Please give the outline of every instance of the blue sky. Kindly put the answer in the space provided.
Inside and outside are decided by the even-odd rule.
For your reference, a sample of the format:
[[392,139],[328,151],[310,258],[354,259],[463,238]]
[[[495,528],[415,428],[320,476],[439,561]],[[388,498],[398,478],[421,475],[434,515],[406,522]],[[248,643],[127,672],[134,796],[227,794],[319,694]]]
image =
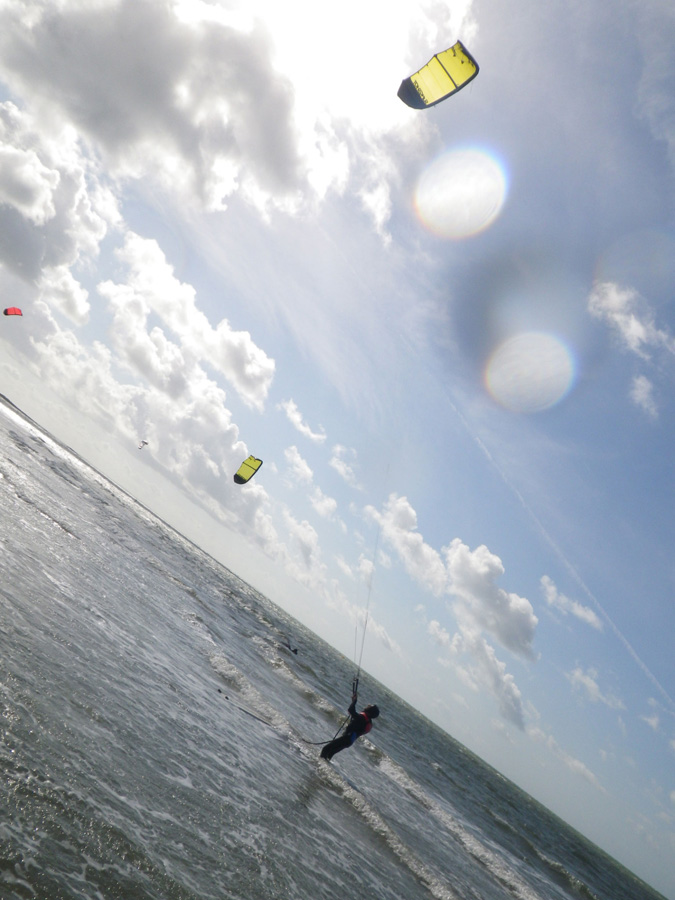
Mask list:
[[[669,2],[509,4],[495,2],[342,4],[336,16],[313,4],[61,0],[50,3],[4,1],[0,6],[0,279],[5,306],[20,305],[25,316],[0,322],[0,391],[152,509],[352,658],[370,604],[363,667],[661,891],[675,898],[671,859],[675,845],[675,696],[673,661],[673,385],[675,378],[675,60],[675,11]],[[459,37],[482,67],[469,87],[431,111],[411,112],[395,96],[401,80]],[[265,461],[251,485],[235,487],[231,475],[250,452]]]

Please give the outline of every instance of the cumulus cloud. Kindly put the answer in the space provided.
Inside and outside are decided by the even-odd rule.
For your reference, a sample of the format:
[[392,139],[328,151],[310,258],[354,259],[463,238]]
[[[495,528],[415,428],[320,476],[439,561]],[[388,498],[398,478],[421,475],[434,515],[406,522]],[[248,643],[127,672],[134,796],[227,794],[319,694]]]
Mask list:
[[291,399],[278,403],[278,408],[282,410],[286,413],[288,419],[299,432],[313,442],[318,443],[323,443],[326,439],[326,434],[320,425],[320,432],[313,432],[309,426],[305,423],[301,414],[295,402]]
[[294,545],[299,551],[299,557],[301,561],[301,565],[297,571],[297,577],[304,583],[311,586],[322,580],[324,567],[322,562],[318,534],[311,524],[305,520],[300,522],[287,511],[284,516],[286,525],[293,540]]
[[338,444],[333,447],[332,454],[329,463],[348,485],[355,488],[360,488],[354,469],[354,465],[356,460],[356,451]]
[[60,330],[52,323],[52,331],[34,342],[42,378],[47,383],[51,384],[63,395],[71,397],[81,411],[96,418],[107,426],[135,435],[135,429],[132,424],[133,408],[140,391],[132,386],[120,384],[113,374],[113,356],[109,349],[97,341],[90,350],[81,345],[72,332]]
[[297,447],[293,445],[285,450],[284,453],[288,467],[290,477],[294,482],[310,484],[313,479],[313,471],[307,462],[300,454]]
[[316,485],[310,497],[310,502],[317,513],[324,518],[331,518],[335,513],[337,509],[337,501],[333,498],[327,495]]
[[563,594],[559,593],[557,587],[549,576],[544,575],[540,580],[546,601],[549,606],[565,615],[570,614],[574,616],[597,630],[603,630],[602,622],[593,610],[581,604],[577,600],[572,600]]
[[440,554],[427,543],[417,529],[417,515],[407,498],[391,494],[381,514],[369,506],[366,511],[379,523],[383,540],[389,543],[398,555],[406,570],[413,578],[439,596],[448,588],[448,575]]
[[606,322],[626,349],[645,359],[649,358],[648,349],[663,348],[675,354],[675,342],[668,332],[657,327],[654,320],[654,314],[644,299],[635,291],[610,282],[599,282],[594,287],[589,297],[588,306],[590,313],[595,317]]
[[[0,263],[28,282],[34,284],[42,277],[49,283],[57,276],[63,282],[63,268],[94,258],[109,227],[120,221],[117,206],[111,192],[101,181],[95,165],[84,154],[75,133],[71,129],[62,128],[52,132],[30,112],[20,109],[11,101],[0,102]],[[83,314],[82,300],[63,303],[63,284],[56,294],[55,305],[68,315],[74,313],[78,320]],[[46,292],[45,302],[52,302]]]
[[451,584],[450,590],[456,599],[455,610],[459,620],[469,630],[476,628],[486,631],[513,653],[528,659],[536,659],[532,644],[538,620],[529,601],[498,586],[495,581],[504,574],[504,567],[500,559],[483,545],[472,551],[457,537],[445,550]]
[[288,477],[290,482],[298,484],[312,485],[312,489],[309,497],[311,505],[322,518],[332,518],[337,510],[337,501],[324,493],[318,485],[313,485],[314,474],[312,469],[299,452],[297,447],[293,445],[285,450],[285,456],[288,466]]
[[482,544],[473,551],[458,538],[454,539],[442,554],[426,543],[417,526],[417,515],[407,498],[391,494],[381,514],[369,507],[368,511],[380,524],[383,538],[394,548],[409,574],[439,597],[449,593],[454,599],[453,608],[460,626],[466,633],[484,631],[497,639],[502,646],[527,659],[535,659],[532,643],[538,620],[529,601],[498,586],[495,581],[505,573],[502,561]]
[[[209,366],[228,380],[248,405],[262,410],[274,374],[275,364],[253,341],[249,333],[234,331],[227,320],[223,318],[214,328],[196,305],[196,293],[193,286],[178,281],[157,242],[128,231],[118,256],[128,269],[127,281],[122,284],[106,281],[97,286],[99,293],[108,299],[114,318],[112,338],[120,355],[131,366],[175,395],[185,388],[187,374],[198,361]],[[151,313],[156,314],[173,333],[175,340],[171,340],[156,326],[148,333],[147,322]]]
[[35,225],[42,225],[56,214],[53,199],[53,193],[59,181],[58,172],[48,168],[43,164],[33,149],[24,150],[1,143],[0,148],[0,202],[12,205],[27,219]]
[[[525,729],[525,720],[522,696],[512,675],[507,672],[505,664],[497,658],[494,648],[480,635],[474,632],[464,632],[452,635],[436,620],[431,620],[427,626],[427,631],[434,641],[446,650],[455,659],[455,667],[463,682],[474,690],[483,687],[496,698],[502,718],[521,730]],[[467,654],[470,661],[466,666],[459,660],[460,654]]]
[[[331,42],[298,41],[287,8],[275,3],[223,7],[205,3],[157,3],[152,0],[100,0],[88,3],[71,0],[48,4],[33,2],[6,2],[0,11],[0,75],[17,92],[31,97],[42,118],[74,125],[117,176],[136,178],[151,175],[172,191],[179,191],[186,202],[197,196],[208,209],[223,209],[236,192],[263,210],[273,207],[295,210],[324,196],[328,190],[342,191],[350,177],[380,231],[390,212],[390,185],[397,177],[392,146],[420,146],[431,138],[432,128],[391,98],[391,71],[403,71],[411,33],[433,45],[440,27],[437,8],[425,3],[411,4],[406,14],[388,18],[382,2],[358,8],[359,28],[353,29],[351,14],[333,21]],[[369,70],[367,97],[362,91],[360,67],[345,67],[343,48],[348,45],[354,54],[370,54],[376,35],[382,65]],[[324,26],[321,10],[309,2],[296,2],[293,15],[308,33],[318,33]],[[455,34],[469,18],[469,0],[457,0],[445,14],[444,28]],[[317,69],[322,79],[310,76]]]
[[[430,620],[427,625],[427,631],[434,641],[449,652],[454,653],[458,652],[461,642],[461,636],[458,634],[452,635],[436,620]],[[424,607],[417,607],[417,612],[423,612]]]
[[514,654],[528,660],[536,659],[532,644],[538,620],[528,600],[498,586],[496,582],[504,573],[504,568],[499,558],[482,545],[473,551],[459,539],[455,539],[440,553],[428,544],[418,530],[417,515],[407,498],[391,494],[381,513],[368,506],[367,511],[380,525],[382,537],[394,550],[410,575],[437,597],[449,596],[457,625],[457,632],[452,634],[435,618],[426,625],[430,637],[444,649],[464,683],[473,688],[482,687],[495,697],[503,718],[520,729],[524,728],[525,718],[522,697],[513,677],[486,638],[486,634]]
[[34,335],[30,350],[42,379],[86,416],[96,420],[111,432],[116,432],[134,446],[141,435],[151,444],[153,464],[160,465],[169,477],[219,520],[251,536],[269,556],[285,562],[287,555],[274,527],[269,510],[269,499],[262,485],[254,485],[246,491],[235,490],[230,476],[246,451],[227,405],[225,392],[197,366],[191,373],[191,377],[178,397],[172,397],[163,385],[154,385],[150,379],[136,385],[120,381],[115,352],[98,342],[87,348],[74,332],[60,328],[44,302],[38,300],[33,310]]
[[[336,580],[331,580],[328,576],[327,567],[323,561],[318,533],[312,525],[305,520],[299,520],[288,511],[284,509],[283,518],[290,540],[284,560],[286,571],[322,599],[330,608],[338,610],[342,618],[351,622],[353,626],[361,629],[365,626],[366,611],[365,598],[358,603],[344,595]],[[369,614],[367,628],[368,640],[374,639],[387,650],[399,656],[403,655],[400,647],[374,615]],[[336,561],[340,569],[352,579],[355,575],[343,558],[338,557]],[[365,637],[361,631],[361,638]]]
[[482,636],[464,634],[463,641],[475,662],[471,670],[472,674],[496,697],[502,717],[523,731],[525,726],[522,697],[521,693],[516,684],[513,676],[506,671],[506,665],[498,659],[494,650]]
[[591,668],[585,671],[578,665],[574,670],[566,675],[567,678],[574,689],[582,689],[589,700],[594,703],[602,703],[613,709],[625,709],[624,703],[619,699],[609,694],[604,694],[601,690],[598,683],[598,672]]
[[255,24],[246,32],[223,21],[186,20],[176,14],[176,6],[143,0],[112,0],[95,4],[69,3],[51,4],[6,3],[0,17],[0,52],[4,77],[30,95],[54,118],[57,111],[96,144],[114,171],[133,178],[153,173],[166,183],[197,194],[209,209],[222,208],[227,197],[251,180],[251,191],[264,191],[267,196],[291,194],[298,188],[298,158],[291,114],[292,92],[289,82],[273,69],[270,39],[263,28]]
[[44,268],[38,283],[41,298],[57,309],[75,325],[83,325],[88,321],[90,309],[87,290],[76,280],[66,265]]

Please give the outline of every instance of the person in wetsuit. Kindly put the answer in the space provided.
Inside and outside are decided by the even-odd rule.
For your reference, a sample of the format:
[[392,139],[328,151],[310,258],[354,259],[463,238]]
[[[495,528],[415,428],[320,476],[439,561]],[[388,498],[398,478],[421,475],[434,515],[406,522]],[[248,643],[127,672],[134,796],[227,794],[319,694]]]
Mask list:
[[361,736],[370,732],[372,725],[372,720],[379,716],[379,708],[375,705],[367,705],[360,713],[356,713],[356,704],[357,696],[354,692],[348,711],[350,715],[350,720],[343,735],[329,742],[322,748],[321,755],[323,759],[330,760],[338,752],[349,747]]
[[298,651],[298,648],[292,648],[291,644],[287,636],[285,639],[283,646],[287,648],[293,653],[297,655]]

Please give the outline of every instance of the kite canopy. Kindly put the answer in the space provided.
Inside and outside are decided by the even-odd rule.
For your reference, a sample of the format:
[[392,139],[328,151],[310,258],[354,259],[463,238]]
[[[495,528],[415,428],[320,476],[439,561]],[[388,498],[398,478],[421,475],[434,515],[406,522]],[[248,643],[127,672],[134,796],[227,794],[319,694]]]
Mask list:
[[236,484],[244,484],[251,479],[262,465],[262,460],[250,455],[241,465],[233,477]]
[[424,109],[437,104],[458,91],[472,80],[478,73],[480,67],[461,41],[457,41],[452,47],[434,56],[425,66],[408,78],[403,80],[398,91],[399,98],[409,106],[415,109]]
[[10,307],[3,310],[3,314],[6,316],[16,315],[18,316],[22,316],[22,312],[20,308],[16,307]]

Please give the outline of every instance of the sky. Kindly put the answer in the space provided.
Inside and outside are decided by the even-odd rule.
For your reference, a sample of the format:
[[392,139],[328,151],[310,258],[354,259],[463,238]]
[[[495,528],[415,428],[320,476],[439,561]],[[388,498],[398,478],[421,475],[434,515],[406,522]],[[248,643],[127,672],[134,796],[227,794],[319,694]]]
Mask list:
[[[553,0],[545,4],[475,0],[345,2],[332,9],[302,0],[210,0],[1,0],[0,5],[0,286],[4,306],[20,306],[24,316],[0,320],[0,392],[122,487],[671,899],[675,897],[675,719],[673,507],[675,327],[675,8],[670,0]],[[411,111],[396,97],[400,81],[460,38],[476,59],[481,72],[464,90],[428,111]],[[248,486],[236,486],[231,476],[250,453],[264,462]]]

